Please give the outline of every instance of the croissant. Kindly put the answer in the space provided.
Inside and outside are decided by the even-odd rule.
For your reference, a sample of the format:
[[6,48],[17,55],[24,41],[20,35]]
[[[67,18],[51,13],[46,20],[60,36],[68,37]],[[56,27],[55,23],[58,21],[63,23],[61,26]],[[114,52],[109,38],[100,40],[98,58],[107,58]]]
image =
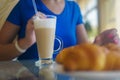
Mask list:
[[[95,44],[89,43],[85,43],[81,44],[67,48],[63,49],[57,56],[56,58],[56,62],[62,64],[65,70],[70,71],[83,70],[87,70],[87,71],[91,70],[96,71],[111,70],[116,70],[120,69],[120,57],[119,50],[120,48],[115,46],[114,44],[111,44],[103,46],[99,46]],[[114,49],[110,47],[110,45],[114,45]],[[117,49],[119,51],[116,51],[116,47]]]
[[110,50],[108,51],[114,51],[118,53],[120,53],[120,46],[112,43],[110,43],[103,46],[106,47],[108,49]]

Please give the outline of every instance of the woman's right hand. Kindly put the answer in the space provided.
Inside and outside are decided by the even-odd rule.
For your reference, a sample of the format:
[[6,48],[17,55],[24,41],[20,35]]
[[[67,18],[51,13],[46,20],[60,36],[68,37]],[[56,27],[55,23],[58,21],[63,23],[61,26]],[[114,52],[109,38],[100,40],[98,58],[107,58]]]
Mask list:
[[25,38],[26,42],[29,47],[33,45],[36,41],[35,35],[34,26],[33,19],[30,19],[27,24],[26,27],[26,31]]
[[35,33],[34,28],[34,22],[33,21],[35,18],[37,16],[41,18],[47,17],[45,16],[46,15],[40,12],[37,13],[37,14],[32,17],[32,18],[28,20],[26,27],[26,29],[25,38],[23,38],[21,43],[24,43],[26,45],[22,46],[21,47],[21,48],[26,49],[33,45],[36,41]]
[[95,43],[100,45],[104,45],[109,43],[113,43],[119,45],[120,47],[120,39],[118,33],[117,35],[117,30],[114,28],[110,29],[104,31],[97,36],[94,42]]

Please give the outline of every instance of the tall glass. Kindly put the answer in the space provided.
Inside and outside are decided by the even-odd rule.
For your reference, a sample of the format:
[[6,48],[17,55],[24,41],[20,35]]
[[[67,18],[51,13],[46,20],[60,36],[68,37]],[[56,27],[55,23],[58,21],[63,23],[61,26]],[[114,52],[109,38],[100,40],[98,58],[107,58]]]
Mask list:
[[54,49],[53,51],[54,45],[55,34],[56,24],[56,17],[52,15],[46,15],[47,17],[46,18],[42,18],[36,17],[34,20],[35,33],[36,37],[37,46],[39,54],[39,57],[41,64],[48,64],[52,63],[53,60],[52,59],[53,53]]

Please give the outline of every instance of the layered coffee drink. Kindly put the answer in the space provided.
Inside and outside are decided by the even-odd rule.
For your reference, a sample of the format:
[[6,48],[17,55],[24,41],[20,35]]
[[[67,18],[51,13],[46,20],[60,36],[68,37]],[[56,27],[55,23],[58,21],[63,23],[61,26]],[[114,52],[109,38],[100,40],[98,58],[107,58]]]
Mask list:
[[46,18],[42,18],[44,19],[37,17],[36,18],[34,21],[35,33],[36,37],[37,47],[39,54],[39,56],[40,60],[44,60],[45,63],[45,60],[51,60],[52,59],[54,44],[55,35],[56,23],[56,17],[54,16],[50,16],[50,15]]
[[41,58],[52,58],[52,55],[51,55],[53,52],[53,48],[54,44],[53,46],[54,42],[54,34],[55,28],[37,28],[39,29],[35,29],[36,35],[37,45],[39,53]]

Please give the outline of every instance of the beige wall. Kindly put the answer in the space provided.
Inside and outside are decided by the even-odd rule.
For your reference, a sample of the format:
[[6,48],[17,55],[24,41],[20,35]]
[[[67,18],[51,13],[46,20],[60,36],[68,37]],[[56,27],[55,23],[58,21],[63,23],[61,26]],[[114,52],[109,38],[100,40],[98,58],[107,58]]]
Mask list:
[[15,6],[19,0],[0,0],[0,30],[3,25],[6,19],[13,8]]
[[100,26],[99,30],[102,31],[107,30],[105,29],[116,28],[118,31],[119,36],[120,34],[120,15],[119,17],[120,13],[120,9],[119,11],[120,5],[119,6],[120,0],[98,0],[99,2],[99,24],[100,22],[99,26]]
[[79,3],[82,10],[85,10],[86,6],[90,0],[77,0],[78,4]]
[[[99,21],[98,19],[99,27],[98,28],[99,32],[101,32],[107,29],[114,28],[116,28],[118,32],[118,33],[120,37],[120,0],[97,0],[98,2],[98,17]],[[86,9],[86,7],[90,1],[93,1],[91,0],[77,0],[80,5],[82,12],[83,12],[83,14]]]
[[100,26],[99,30],[102,31],[106,29],[115,27],[116,26],[116,22],[115,9],[115,0],[98,0],[99,2],[98,1],[99,5],[99,26]]
[[116,0],[115,10],[116,12],[116,27],[118,31],[119,37],[120,35],[120,0]]

